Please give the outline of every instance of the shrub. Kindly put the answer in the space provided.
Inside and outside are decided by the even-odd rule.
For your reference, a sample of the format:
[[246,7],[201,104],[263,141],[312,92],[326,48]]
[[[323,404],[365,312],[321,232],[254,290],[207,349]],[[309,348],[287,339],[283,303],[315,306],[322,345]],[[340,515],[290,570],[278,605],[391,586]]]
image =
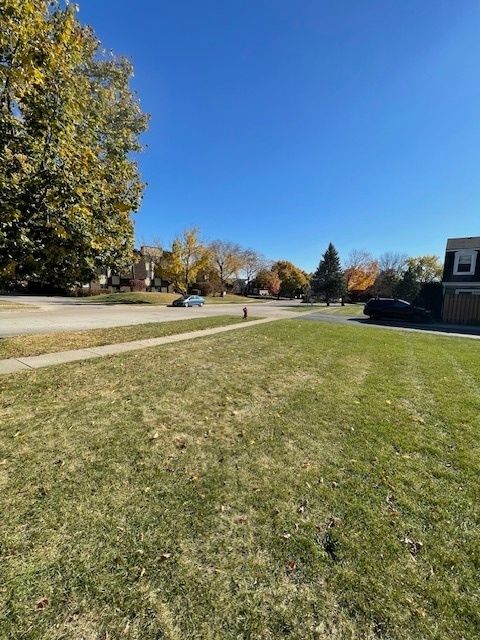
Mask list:
[[140,279],[133,279],[129,281],[130,288],[132,292],[145,292],[146,288],[145,281]]

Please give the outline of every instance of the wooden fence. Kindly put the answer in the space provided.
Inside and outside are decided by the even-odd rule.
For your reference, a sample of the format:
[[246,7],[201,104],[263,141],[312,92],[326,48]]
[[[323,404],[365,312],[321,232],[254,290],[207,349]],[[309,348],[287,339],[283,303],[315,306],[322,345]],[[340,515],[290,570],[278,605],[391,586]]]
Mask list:
[[443,322],[457,324],[480,324],[480,295],[446,294],[444,297],[442,315]]

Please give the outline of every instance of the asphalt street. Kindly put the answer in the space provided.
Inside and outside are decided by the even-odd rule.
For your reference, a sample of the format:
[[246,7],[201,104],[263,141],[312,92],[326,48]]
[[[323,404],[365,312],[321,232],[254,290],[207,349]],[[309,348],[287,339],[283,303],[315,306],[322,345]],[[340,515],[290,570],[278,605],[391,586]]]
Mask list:
[[[133,304],[115,304],[88,302],[74,298],[29,296],[0,296],[1,301],[19,303],[25,305],[25,309],[0,311],[0,338],[18,335],[51,333],[87,329],[111,327],[153,322],[163,322],[196,317],[208,317],[222,315],[241,315],[243,304],[207,304],[203,307],[188,308]],[[295,311],[292,307],[302,306],[300,301],[272,301],[259,303],[252,299],[248,305],[249,315],[264,318],[293,318],[305,321],[320,321],[359,327],[380,328],[480,339],[480,327],[469,327],[442,325],[414,325],[397,322],[377,321],[373,322],[362,316],[344,316],[303,309]]]
[[[0,296],[1,301],[25,304],[25,309],[0,311],[0,337],[7,337],[17,335],[53,333],[57,332],[130,325],[151,322],[162,322],[195,317],[208,317],[222,315],[242,315],[243,304],[207,304],[203,307],[186,308],[135,304],[108,304],[82,301],[75,298],[29,296]],[[290,318],[289,307],[300,304],[299,301],[274,301],[262,303],[255,303],[247,304],[249,315],[266,318]]]

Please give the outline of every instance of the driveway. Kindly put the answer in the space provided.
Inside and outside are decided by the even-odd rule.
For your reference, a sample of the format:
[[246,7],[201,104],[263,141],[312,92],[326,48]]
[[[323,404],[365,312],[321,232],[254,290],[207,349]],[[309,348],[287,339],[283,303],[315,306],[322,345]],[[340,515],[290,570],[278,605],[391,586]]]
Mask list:
[[[162,322],[195,317],[205,317],[223,315],[241,315],[244,304],[207,304],[201,308],[177,308],[149,305],[107,304],[87,302],[74,298],[29,296],[0,296],[1,301],[25,304],[25,310],[21,309],[0,311],[0,338],[16,335],[35,334],[130,325],[151,322]],[[288,307],[300,304],[299,301],[275,301],[258,303],[253,300],[248,305],[249,315],[266,318],[287,318],[293,316]]]

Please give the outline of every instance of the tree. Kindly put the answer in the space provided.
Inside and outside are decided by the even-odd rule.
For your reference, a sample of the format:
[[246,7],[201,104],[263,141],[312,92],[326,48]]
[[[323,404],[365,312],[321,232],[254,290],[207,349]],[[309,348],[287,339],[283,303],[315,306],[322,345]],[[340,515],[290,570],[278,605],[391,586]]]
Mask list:
[[241,271],[245,276],[247,282],[247,286],[253,280],[256,275],[260,270],[265,268],[266,262],[265,258],[259,253],[252,249],[247,249],[243,251],[243,262]]
[[378,296],[387,297],[393,297],[395,294],[395,290],[401,279],[405,270],[408,257],[404,254],[396,252],[386,252],[379,257],[378,262],[379,270],[378,275],[372,288],[372,293]]
[[284,260],[278,261],[273,264],[271,270],[277,273],[280,280],[280,284],[279,295],[292,298],[296,295],[301,295],[304,291],[309,282],[309,278],[306,273],[289,261]]
[[388,272],[397,277],[400,278],[405,270],[408,257],[407,255],[397,252],[384,252],[378,259],[378,264],[380,272]]
[[411,302],[416,298],[419,293],[422,285],[418,279],[418,273],[413,267],[409,266],[403,274],[402,277],[396,286],[394,291],[395,297]]
[[339,254],[331,242],[323,255],[316,272],[313,277],[312,286],[314,293],[324,297],[328,307],[331,300],[343,296],[345,292],[345,282],[341,267]]
[[407,265],[412,268],[416,275],[418,280],[421,284],[438,281],[441,279],[443,270],[442,264],[438,256],[432,255],[424,255],[426,256],[411,257],[407,259]]
[[374,259],[371,254],[363,250],[352,250],[346,262],[346,267],[344,273],[347,291],[351,294],[358,295],[365,292],[373,286],[377,278],[379,270],[378,264]]
[[209,249],[213,265],[217,272],[220,282],[222,290],[224,290],[228,281],[241,270],[245,263],[245,252],[239,245],[226,241],[216,240],[209,245]]
[[175,289],[183,293],[187,293],[190,285],[195,282],[198,275],[204,270],[208,270],[211,264],[211,254],[207,247],[200,242],[198,230],[195,228],[187,230],[173,241],[171,251],[165,264],[163,264],[163,273],[165,278],[173,283]]
[[259,271],[256,276],[255,281],[259,289],[265,289],[269,291],[270,295],[274,296],[278,295],[280,290],[281,282],[279,277],[277,273],[265,268]]
[[77,19],[74,5],[64,7],[62,2],[3,0],[0,43],[0,195],[2,206],[0,229],[0,270],[14,274],[14,279],[28,279],[66,286],[92,279],[99,265],[121,270],[132,259],[133,229],[131,214],[139,205],[143,188],[132,153],[141,149],[137,138],[146,128],[147,120],[129,86],[133,66],[125,59],[104,55],[91,28],[82,26]]

